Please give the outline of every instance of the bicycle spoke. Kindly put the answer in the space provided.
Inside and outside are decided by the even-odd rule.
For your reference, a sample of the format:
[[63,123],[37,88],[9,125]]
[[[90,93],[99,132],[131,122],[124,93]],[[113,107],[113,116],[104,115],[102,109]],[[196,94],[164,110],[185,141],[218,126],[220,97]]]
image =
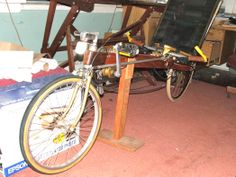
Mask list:
[[[39,95],[32,100],[29,107],[24,116],[25,122],[28,122],[27,127],[23,123],[22,126],[21,137],[25,137],[27,143],[21,144],[23,150],[22,153],[24,157],[30,165],[31,168],[44,173],[52,173],[65,170],[75,164],[82,159],[91,147],[95,140],[97,135],[101,120],[101,112],[100,108],[101,104],[97,93],[94,88],[90,89],[87,97],[85,98],[86,104],[79,122],[73,131],[70,128],[78,118],[84,96],[85,89],[82,86],[81,81],[78,77],[70,76],[65,78],[67,79],[61,78],[45,87],[38,93]],[[33,108],[34,112],[30,109]]]

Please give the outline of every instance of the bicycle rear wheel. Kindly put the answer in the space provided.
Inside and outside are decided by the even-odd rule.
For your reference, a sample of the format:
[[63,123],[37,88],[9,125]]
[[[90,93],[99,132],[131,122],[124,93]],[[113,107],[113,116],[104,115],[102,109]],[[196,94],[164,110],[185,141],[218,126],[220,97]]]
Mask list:
[[72,129],[71,126],[77,117],[81,107],[81,103],[84,97],[84,91],[85,89],[80,78],[73,76],[66,76],[61,78],[60,78],[49,84],[39,91],[37,95],[32,100],[27,108],[22,121],[20,133],[20,144],[23,157],[32,169],[38,172],[46,174],[56,174],[68,170],[84,158],[94,143],[100,127],[102,114],[100,98],[95,88],[91,85],[90,86],[86,103],[85,109],[83,110],[83,114],[78,125]]
[[167,95],[170,100],[174,102],[176,100],[182,96],[184,94],[188,87],[190,83],[194,72],[195,64],[196,63],[191,63],[190,66],[192,66],[193,69],[188,71],[178,70],[170,69],[167,77],[166,86]]

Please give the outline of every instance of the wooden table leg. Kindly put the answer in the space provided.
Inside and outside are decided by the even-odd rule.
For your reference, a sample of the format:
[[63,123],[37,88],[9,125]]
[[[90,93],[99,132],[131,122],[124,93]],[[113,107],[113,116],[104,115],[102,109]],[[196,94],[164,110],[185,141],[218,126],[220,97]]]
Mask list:
[[[135,151],[143,145],[143,142],[131,137],[125,136],[124,137],[124,132],[126,121],[126,117],[128,106],[130,88],[131,80],[133,76],[134,66],[135,65],[128,65],[127,67],[122,70],[122,73],[119,84],[118,96],[117,100],[114,127],[114,131],[108,130],[105,129],[100,132],[98,139],[104,142],[123,149],[131,151]],[[130,59],[127,61],[131,61],[135,59]]]

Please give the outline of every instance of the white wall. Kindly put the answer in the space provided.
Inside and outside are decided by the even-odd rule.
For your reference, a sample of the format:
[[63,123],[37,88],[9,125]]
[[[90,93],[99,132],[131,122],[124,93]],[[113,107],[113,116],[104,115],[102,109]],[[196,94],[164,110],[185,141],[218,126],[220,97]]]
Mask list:
[[223,6],[225,7],[225,13],[234,14],[236,14],[236,0],[224,0]]

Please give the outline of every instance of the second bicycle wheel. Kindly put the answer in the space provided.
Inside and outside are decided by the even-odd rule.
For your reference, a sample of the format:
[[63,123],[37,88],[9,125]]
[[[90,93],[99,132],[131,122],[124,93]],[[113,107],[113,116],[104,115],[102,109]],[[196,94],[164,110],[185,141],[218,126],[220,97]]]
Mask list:
[[196,63],[191,63],[190,65],[192,68],[192,70],[188,71],[177,70],[171,69],[169,70],[166,83],[167,95],[170,100],[174,102],[174,101],[182,96],[187,89],[190,83],[194,72],[195,64]]
[[54,81],[43,88],[38,93],[32,100],[27,108],[22,121],[20,133],[20,144],[23,157],[32,169],[38,172],[46,174],[56,174],[67,170],[77,164],[88,152],[92,146],[97,136],[100,127],[102,114],[100,98],[95,88],[91,85],[90,86],[86,100],[85,108],[79,122],[75,128],[71,126],[75,121],[80,111],[85,89],[81,80],[76,76],[65,76]]

